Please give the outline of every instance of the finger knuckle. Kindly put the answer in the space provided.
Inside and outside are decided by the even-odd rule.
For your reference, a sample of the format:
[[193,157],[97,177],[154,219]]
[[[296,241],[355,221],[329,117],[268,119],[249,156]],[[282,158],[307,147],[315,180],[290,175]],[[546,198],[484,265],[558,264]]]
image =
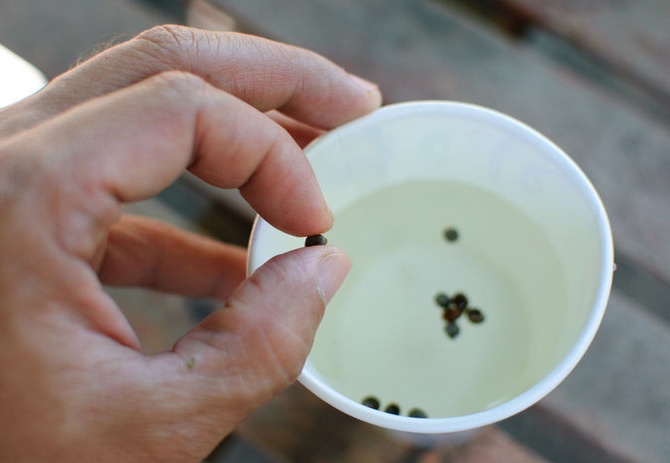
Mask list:
[[193,37],[194,31],[184,26],[176,25],[158,25],[140,33],[136,36],[136,40],[143,41],[162,49],[171,50],[187,45],[193,41]]
[[195,32],[187,27],[176,25],[162,25],[155,26],[137,35],[133,41],[134,45],[144,54],[150,58],[161,63],[167,68],[171,68],[182,61],[183,54],[188,50],[195,40]]

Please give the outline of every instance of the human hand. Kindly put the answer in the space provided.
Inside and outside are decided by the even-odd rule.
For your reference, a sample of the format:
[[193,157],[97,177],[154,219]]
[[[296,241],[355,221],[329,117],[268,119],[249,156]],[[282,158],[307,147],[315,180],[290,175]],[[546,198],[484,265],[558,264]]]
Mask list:
[[[249,412],[292,383],[301,369],[326,304],[349,271],[349,258],[332,245],[304,248],[277,257],[246,279],[244,273],[245,251],[144,219],[121,216],[121,204],[151,197],[174,181],[185,169],[221,188],[238,188],[249,203],[272,225],[300,237],[327,231],[333,222],[312,172],[297,143],[278,121],[304,142],[319,132],[369,112],[381,103],[378,90],[311,52],[253,37],[227,33],[217,34],[173,26],[154,29],[100,54],[53,81],[42,92],[0,112],[0,411],[0,462],[199,462]],[[179,340],[171,351],[153,356],[144,355],[134,332],[101,284],[135,285],[192,296],[207,296],[225,301],[224,306]]]

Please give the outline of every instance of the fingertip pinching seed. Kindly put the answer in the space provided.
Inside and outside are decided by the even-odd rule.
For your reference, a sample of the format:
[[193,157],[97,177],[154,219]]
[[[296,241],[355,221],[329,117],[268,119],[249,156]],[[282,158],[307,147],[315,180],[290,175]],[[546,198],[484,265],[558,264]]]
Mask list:
[[328,241],[327,241],[326,237],[320,234],[316,234],[318,235],[314,235],[308,236],[305,240],[305,247],[308,247],[327,244]]

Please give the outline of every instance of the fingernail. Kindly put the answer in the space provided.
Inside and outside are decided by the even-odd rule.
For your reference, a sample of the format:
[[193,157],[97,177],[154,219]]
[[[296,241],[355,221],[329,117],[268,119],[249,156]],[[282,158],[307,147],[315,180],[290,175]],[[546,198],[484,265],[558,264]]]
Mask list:
[[381,93],[378,86],[372,82],[355,75],[351,74],[350,75],[353,81],[367,93],[371,103],[375,106],[380,106],[382,100]]
[[317,273],[317,289],[325,305],[329,302],[340,287],[351,267],[351,262],[348,256],[340,250],[337,250],[324,255],[319,263]]

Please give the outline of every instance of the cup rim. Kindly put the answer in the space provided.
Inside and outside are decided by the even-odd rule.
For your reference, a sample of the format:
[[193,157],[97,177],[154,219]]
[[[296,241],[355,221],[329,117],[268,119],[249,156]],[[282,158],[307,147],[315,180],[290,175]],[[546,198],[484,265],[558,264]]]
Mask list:
[[[547,395],[565,379],[585,354],[599,327],[606,308],[612,283],[614,263],[614,254],[612,233],[604,205],[595,188],[579,166],[559,147],[539,132],[526,124],[504,113],[475,104],[455,101],[426,100],[390,104],[330,131],[311,142],[304,150],[307,157],[323,142],[333,137],[341,137],[351,130],[358,130],[366,125],[377,124],[401,114],[437,112],[455,115],[484,118],[542,147],[542,151],[553,158],[564,172],[578,179],[582,195],[596,216],[600,244],[601,264],[595,301],[584,326],[572,348],[545,377],[518,395],[500,404],[485,410],[461,416],[436,418],[417,418],[393,415],[367,407],[347,397],[324,382],[312,371],[308,360],[297,380],[314,394],[335,408],[357,419],[391,430],[425,434],[449,433],[469,430],[504,420],[526,409]],[[250,236],[247,266],[248,275],[252,272],[252,255],[256,251],[258,231],[263,228],[264,220],[257,216]]]

